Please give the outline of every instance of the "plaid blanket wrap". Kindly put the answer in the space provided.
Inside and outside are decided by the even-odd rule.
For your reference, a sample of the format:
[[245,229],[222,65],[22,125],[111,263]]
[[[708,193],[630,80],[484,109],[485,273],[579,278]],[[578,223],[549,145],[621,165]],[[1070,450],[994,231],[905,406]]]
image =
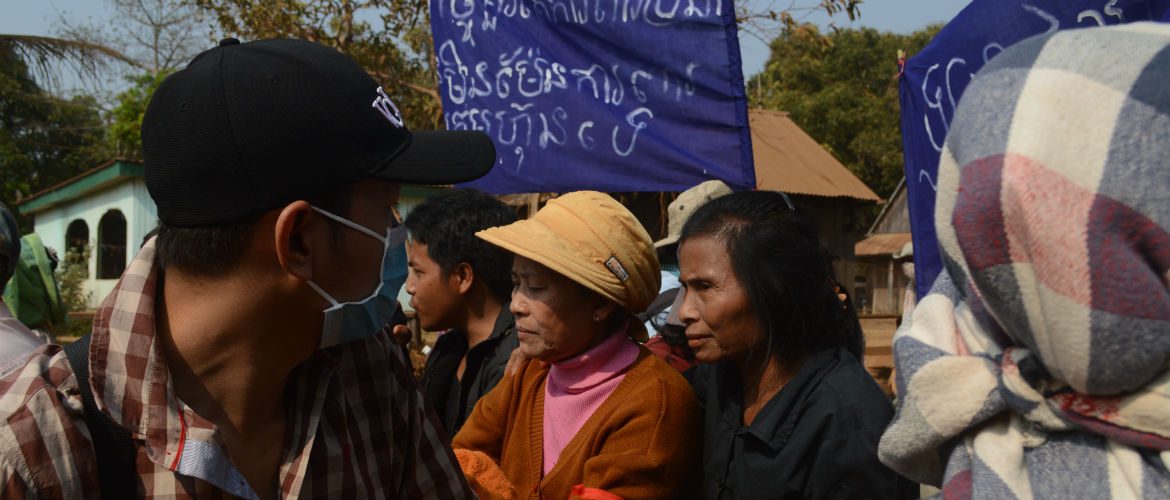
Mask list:
[[939,165],[936,220],[945,271],[895,337],[896,382],[900,396],[896,418],[879,442],[882,462],[916,481],[941,486],[945,498],[1170,498],[1170,276],[1170,25],[1138,23],[1117,27],[1068,30],[1025,40],[996,56],[974,79],[958,106]]

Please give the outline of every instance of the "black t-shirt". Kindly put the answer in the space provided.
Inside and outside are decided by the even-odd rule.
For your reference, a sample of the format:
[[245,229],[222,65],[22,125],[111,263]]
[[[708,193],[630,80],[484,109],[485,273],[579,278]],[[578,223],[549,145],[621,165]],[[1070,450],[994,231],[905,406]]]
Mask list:
[[[489,338],[468,351],[467,333],[460,330],[452,330],[440,336],[427,359],[421,381],[425,395],[432,405],[451,439],[458,432],[478,400],[486,394],[502,379],[509,357],[518,344],[514,318],[505,303]],[[462,382],[456,377],[459,365],[466,352],[467,361]]]

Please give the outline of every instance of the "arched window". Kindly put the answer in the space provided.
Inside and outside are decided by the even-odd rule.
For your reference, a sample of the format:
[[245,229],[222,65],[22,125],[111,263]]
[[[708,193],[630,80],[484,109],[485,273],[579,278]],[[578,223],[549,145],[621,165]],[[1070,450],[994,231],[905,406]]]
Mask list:
[[98,228],[97,269],[98,279],[119,279],[126,266],[127,242],[127,224],[124,216],[119,210],[111,210],[102,216]]
[[66,252],[65,257],[68,264],[81,266],[85,273],[85,277],[88,278],[89,267],[86,259],[85,250],[89,243],[89,228],[85,221],[81,219],[76,219],[70,223],[67,229],[65,240]]

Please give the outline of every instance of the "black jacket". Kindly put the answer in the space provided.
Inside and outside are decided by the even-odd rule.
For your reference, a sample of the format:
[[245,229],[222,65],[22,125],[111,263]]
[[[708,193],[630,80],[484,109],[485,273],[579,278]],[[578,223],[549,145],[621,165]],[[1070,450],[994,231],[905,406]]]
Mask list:
[[831,349],[812,355],[793,379],[765,405],[749,427],[742,426],[742,385],[736,367],[729,362],[699,366],[686,373],[704,407],[704,493],[707,500],[854,499],[917,498],[917,486],[880,463],[877,456],[879,438],[894,414],[891,403],[856,359],[844,349]]
[[[511,353],[518,345],[514,318],[505,303],[489,338],[476,346],[468,353],[468,342],[466,332],[459,330],[452,330],[439,337],[427,359],[421,381],[425,395],[434,408],[450,439],[460,430],[477,401],[492,389],[502,378]],[[467,363],[461,384],[456,376],[459,363],[467,352]]]

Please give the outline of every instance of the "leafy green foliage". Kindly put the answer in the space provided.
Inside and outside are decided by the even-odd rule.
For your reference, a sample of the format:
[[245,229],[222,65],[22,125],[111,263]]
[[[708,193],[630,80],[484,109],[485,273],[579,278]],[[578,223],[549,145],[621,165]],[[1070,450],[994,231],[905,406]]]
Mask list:
[[747,34],[765,41],[773,38],[776,32],[782,29],[796,29],[813,13],[824,13],[831,17],[844,16],[850,21],[856,21],[860,16],[860,10],[863,0],[814,0],[804,1],[792,0],[784,9],[778,9],[779,5],[775,3],[768,4],[749,0],[736,0],[736,15],[741,35]]
[[[92,97],[82,96],[65,99],[55,96],[42,89],[31,76],[28,66],[14,47],[0,44],[0,198],[12,206],[29,195],[77,175],[109,158],[110,154],[102,140],[104,129],[96,101]],[[31,227],[27,220],[21,220],[22,227]]]
[[[59,289],[59,295],[67,313],[74,312],[83,312],[89,310],[89,303],[92,293],[85,290],[84,284],[88,277],[88,265],[91,253],[91,246],[87,244],[84,248],[67,250],[56,271],[56,278]],[[60,336],[79,337],[89,333],[92,326],[92,318],[84,319],[70,318],[56,334]]]
[[142,159],[141,126],[142,120],[153,93],[173,70],[164,70],[156,74],[146,73],[129,78],[132,87],[116,96],[116,104],[109,114],[110,123],[107,132],[107,138],[110,147],[119,158]]
[[102,70],[108,69],[111,62],[120,62],[125,63],[131,61],[123,54],[99,43],[69,38],[56,38],[30,35],[0,34],[0,51],[13,53],[17,59],[29,66],[27,70],[40,80],[48,83],[51,88],[60,82],[58,71],[67,68],[81,78],[90,79],[97,77]]
[[784,29],[771,45],[772,54],[763,71],[749,81],[748,92],[753,106],[789,112],[792,119],[879,195],[885,196],[892,192],[903,175],[903,164],[898,93],[898,51],[903,50],[912,55],[924,48],[941,27],[931,26],[909,35],[880,32],[871,28],[834,30],[823,35],[816,26],[805,24]]
[[280,0],[257,2],[250,0],[196,0],[196,4],[209,13],[226,34],[252,39],[280,37],[300,38],[330,46],[353,57],[373,78],[381,83],[407,119],[408,126],[416,130],[442,128],[441,108],[434,69],[433,43],[429,28],[429,13],[426,0],[314,0],[302,1]]

